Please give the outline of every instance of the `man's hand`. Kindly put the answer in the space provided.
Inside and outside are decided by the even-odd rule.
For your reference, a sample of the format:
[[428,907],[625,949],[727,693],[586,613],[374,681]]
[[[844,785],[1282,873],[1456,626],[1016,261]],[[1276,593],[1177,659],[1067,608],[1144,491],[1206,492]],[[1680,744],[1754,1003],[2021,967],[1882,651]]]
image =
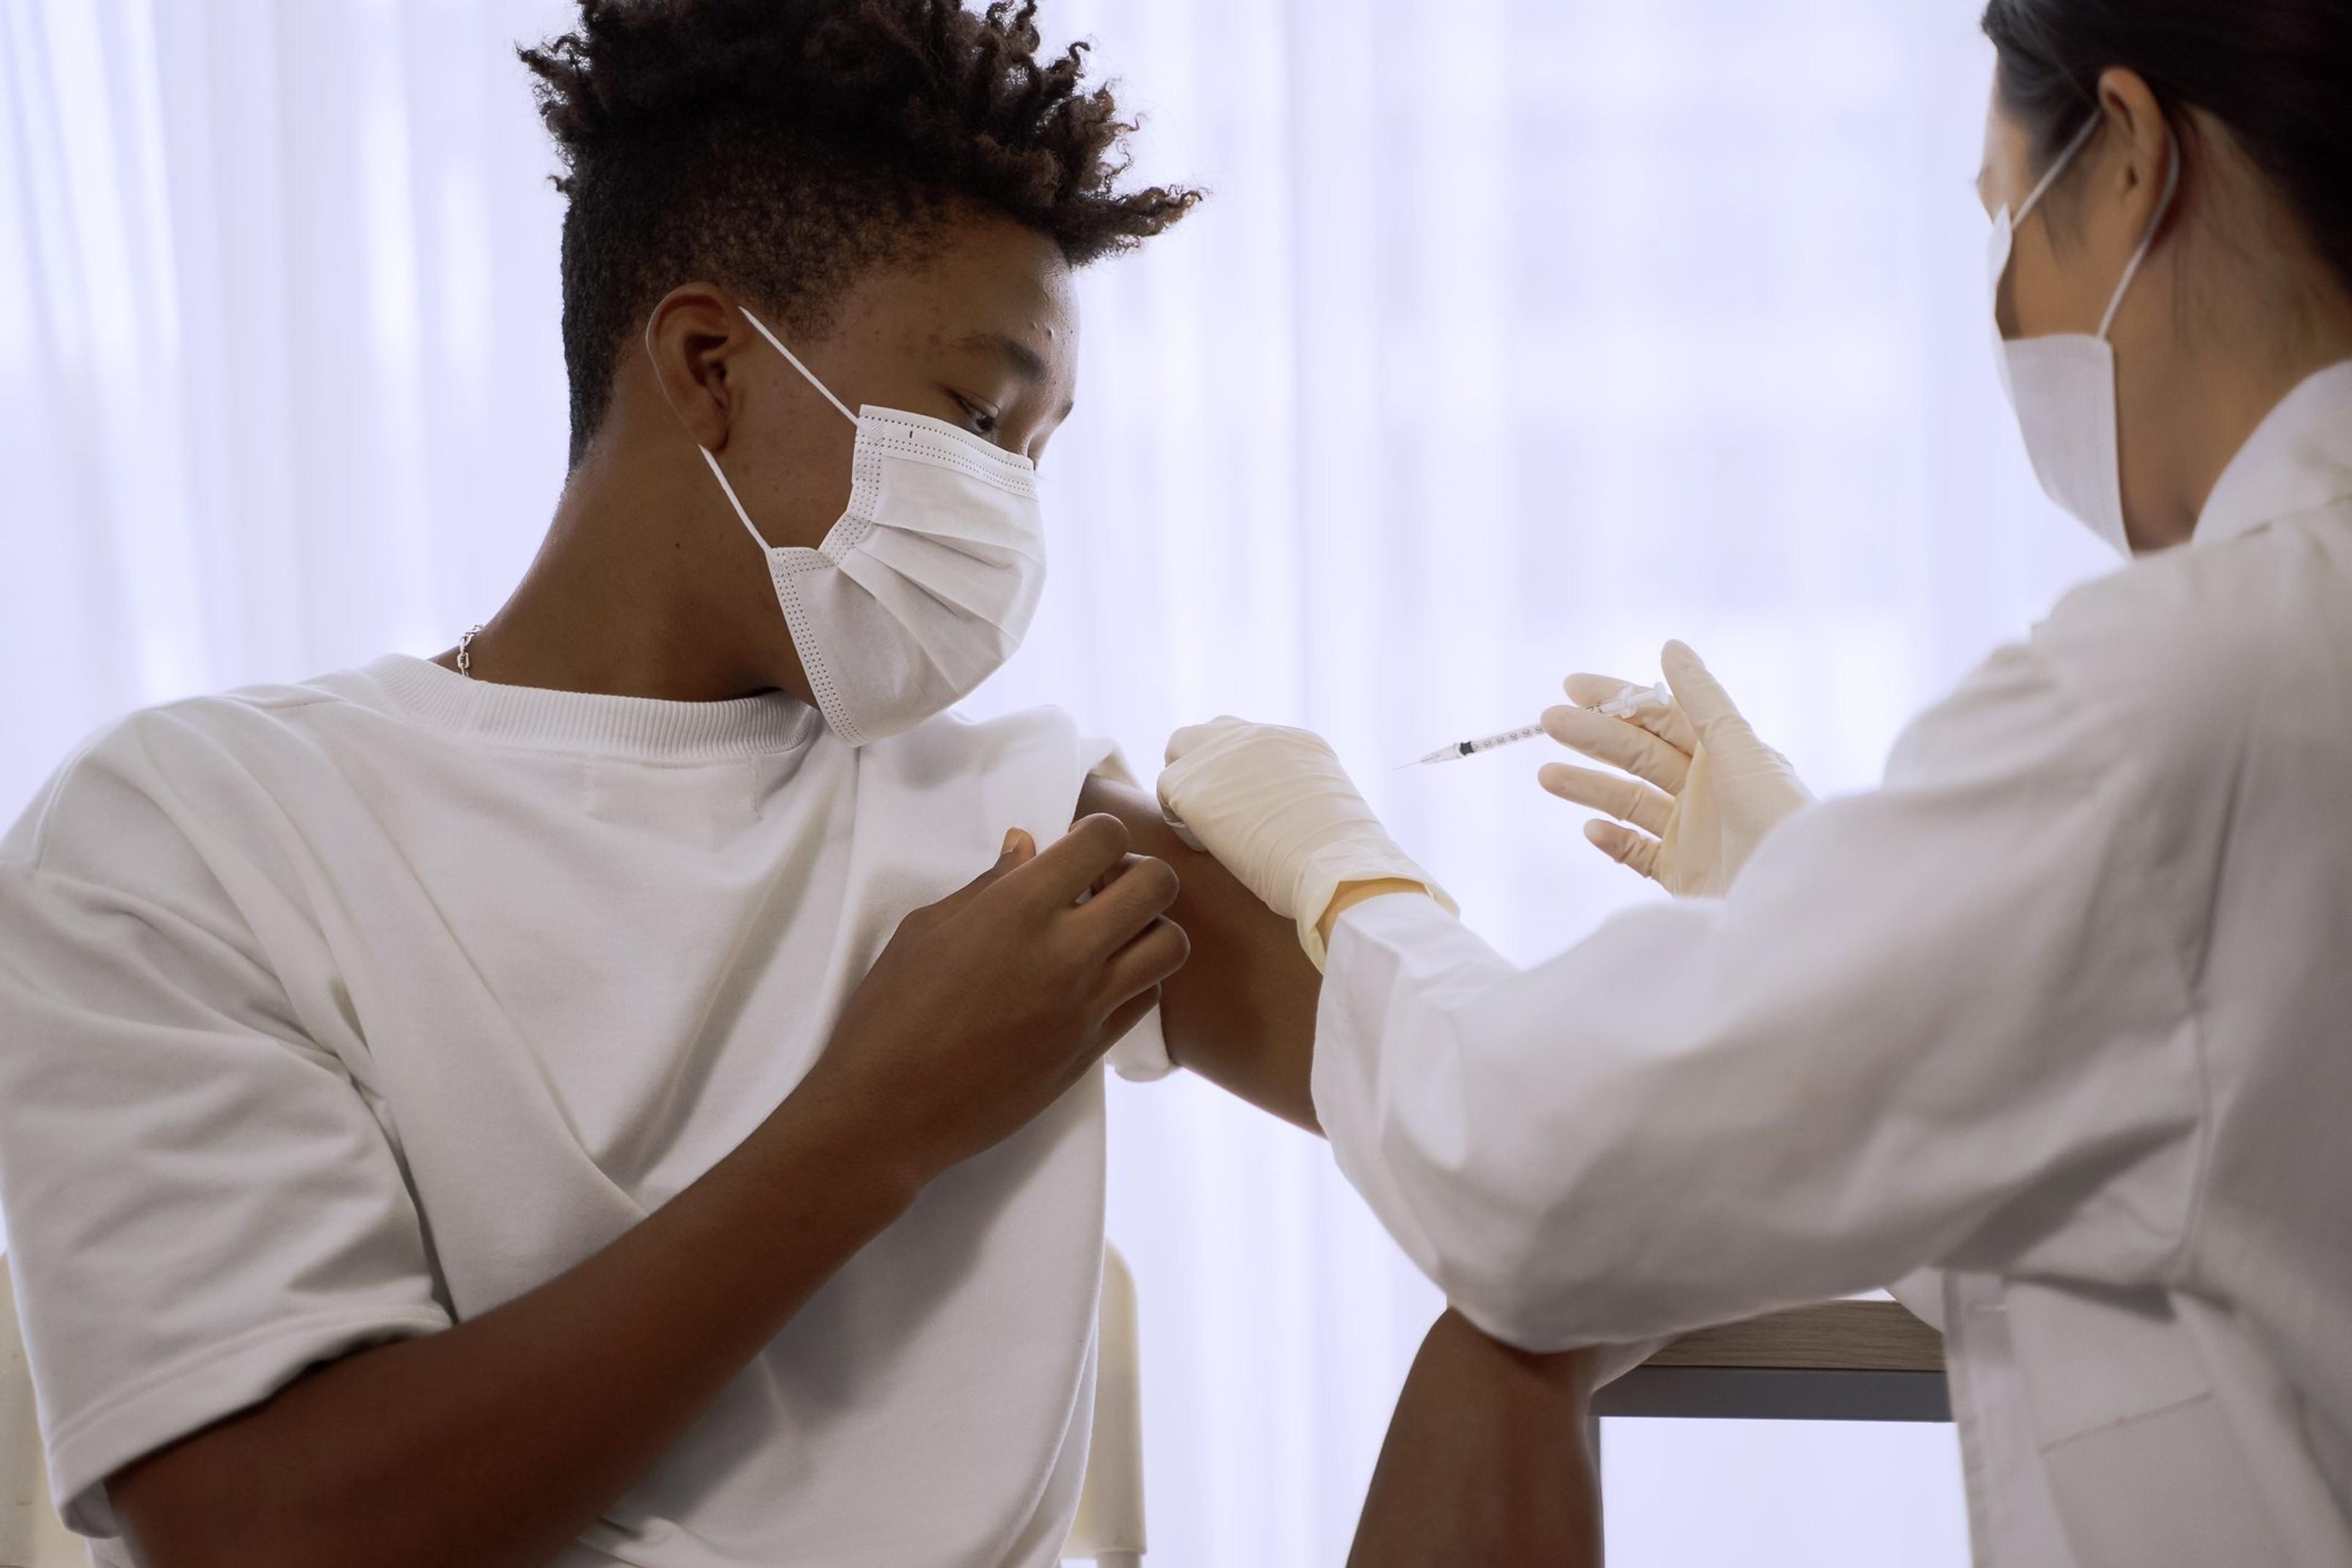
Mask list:
[[1184,931],[1164,917],[1181,891],[1176,873],[1161,860],[1130,855],[1129,829],[1115,816],[1095,815],[1077,821],[1063,839],[1039,854],[1025,833],[1009,836],[999,863],[957,894],[908,916],[845,1009],[827,1050],[801,1091],[843,1096],[868,1110],[924,1180],[998,1143],[1051,1105],[1160,1000],[1160,986],[1183,965],[1190,949]]
[[1171,1060],[1265,1110],[1308,1131],[1319,1131],[1312,1103],[1310,1066],[1321,976],[1298,945],[1294,923],[1273,913],[1210,854],[1183,844],[1169,827],[1157,803],[1129,783],[1099,775],[1087,779],[1080,798],[1081,811],[1113,813],[1128,825],[1133,847],[1171,865],[1182,886],[1171,915],[1189,938],[1191,957],[1162,991],[1162,1031]]
[[434,1335],[361,1351],[310,1372],[260,1404],[130,1464],[109,1478],[109,1492],[139,1561],[157,1568],[541,1568],[664,1456],[712,1399],[849,1258],[907,1210],[932,1176],[1013,1133],[1066,1091],[1147,1008],[1186,955],[1184,935],[1162,917],[1177,891],[1167,866],[1133,857],[1119,822],[1093,816],[1042,855],[1019,835],[994,868],[959,893],[908,918],[850,1002],[820,1063],[740,1148],[602,1251],[518,1299]]

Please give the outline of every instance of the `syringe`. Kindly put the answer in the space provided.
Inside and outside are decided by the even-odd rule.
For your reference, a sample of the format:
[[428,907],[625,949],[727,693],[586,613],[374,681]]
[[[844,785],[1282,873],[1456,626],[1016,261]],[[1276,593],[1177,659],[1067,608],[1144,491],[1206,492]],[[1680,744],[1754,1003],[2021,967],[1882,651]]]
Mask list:
[[[1421,766],[1456,762],[1494,750],[1518,744],[1546,733],[1539,724],[1479,739],[1461,742],[1440,749],[1406,766]],[[1594,710],[1606,716],[1625,720],[1647,705],[1671,705],[1673,693],[1663,682],[1648,689],[1628,686],[1616,696]]]
[[1539,724],[1477,740],[1461,742],[1429,753],[1413,765],[1425,765],[1459,761],[1489,751],[1514,745],[1541,735],[1545,732]]

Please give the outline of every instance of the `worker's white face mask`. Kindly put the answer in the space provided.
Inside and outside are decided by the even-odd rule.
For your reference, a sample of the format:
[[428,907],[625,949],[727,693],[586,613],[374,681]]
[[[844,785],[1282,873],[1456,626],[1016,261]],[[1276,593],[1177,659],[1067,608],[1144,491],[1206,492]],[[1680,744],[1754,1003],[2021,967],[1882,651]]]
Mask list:
[[2005,207],[1995,216],[1989,256],[1997,363],[2039,481],[2051,498],[2126,557],[2131,552],[2122,508],[2116,361],[2106,336],[2172,203],[2180,173],[2177,143],[2163,200],[2113,297],[2096,336],[2064,334],[2011,341],[2002,338],[1998,320],[1998,297],[2011,263],[2015,231],[2088,143],[2101,121],[2096,114],[2060,156],[2012,218]]
[[999,668],[1020,645],[1039,601],[1047,568],[1034,465],[947,422],[915,414],[866,406],[855,416],[747,309],[746,319],[856,427],[851,492],[845,511],[816,549],[771,547],[749,517],[713,453],[702,453],[742,523],[767,555],[774,588],[818,707],[834,733],[854,746],[902,732],[952,706]]

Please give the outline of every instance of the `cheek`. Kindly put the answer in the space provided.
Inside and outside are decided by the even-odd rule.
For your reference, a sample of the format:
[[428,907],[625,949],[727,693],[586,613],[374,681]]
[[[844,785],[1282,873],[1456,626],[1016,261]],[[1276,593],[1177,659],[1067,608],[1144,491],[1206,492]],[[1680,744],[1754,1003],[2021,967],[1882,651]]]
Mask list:
[[855,430],[836,417],[827,421],[794,420],[770,440],[758,443],[735,481],[744,504],[770,545],[815,549],[845,510],[850,488]]
[[2000,292],[2000,314],[2004,335],[2012,338],[2040,337],[2080,329],[2071,319],[2063,279],[2048,245],[2042,243],[2042,228],[2037,223],[2028,234],[2019,235],[2006,279]]

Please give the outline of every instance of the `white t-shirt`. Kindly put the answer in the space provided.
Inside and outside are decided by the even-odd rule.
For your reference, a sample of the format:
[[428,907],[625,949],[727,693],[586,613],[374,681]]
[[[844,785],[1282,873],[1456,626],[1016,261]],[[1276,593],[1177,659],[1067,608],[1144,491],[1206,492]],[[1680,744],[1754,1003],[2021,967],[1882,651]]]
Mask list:
[[[305,684],[195,700],[133,715],[70,761],[0,847],[0,1187],[57,1500],[78,1530],[115,1531],[103,1478],[141,1454],[266,1396],[310,1364],[375,1341],[430,1333],[519,1296],[606,1246],[733,1150],[798,1083],[900,919],[977,876],[1016,825],[1048,844],[1068,826],[1082,778],[1105,756],[1051,710],[976,725],[950,716],[856,751],[782,695],[697,705],[488,685],[397,656]],[[665,1568],[801,1563],[1006,1567],[1052,1562],[1075,1509],[1086,1447],[1102,1229],[1104,1133],[1100,1078],[1092,1077],[1020,1135],[946,1174],[810,1300],[657,1468],[562,1559],[562,1568],[623,1563]]]

